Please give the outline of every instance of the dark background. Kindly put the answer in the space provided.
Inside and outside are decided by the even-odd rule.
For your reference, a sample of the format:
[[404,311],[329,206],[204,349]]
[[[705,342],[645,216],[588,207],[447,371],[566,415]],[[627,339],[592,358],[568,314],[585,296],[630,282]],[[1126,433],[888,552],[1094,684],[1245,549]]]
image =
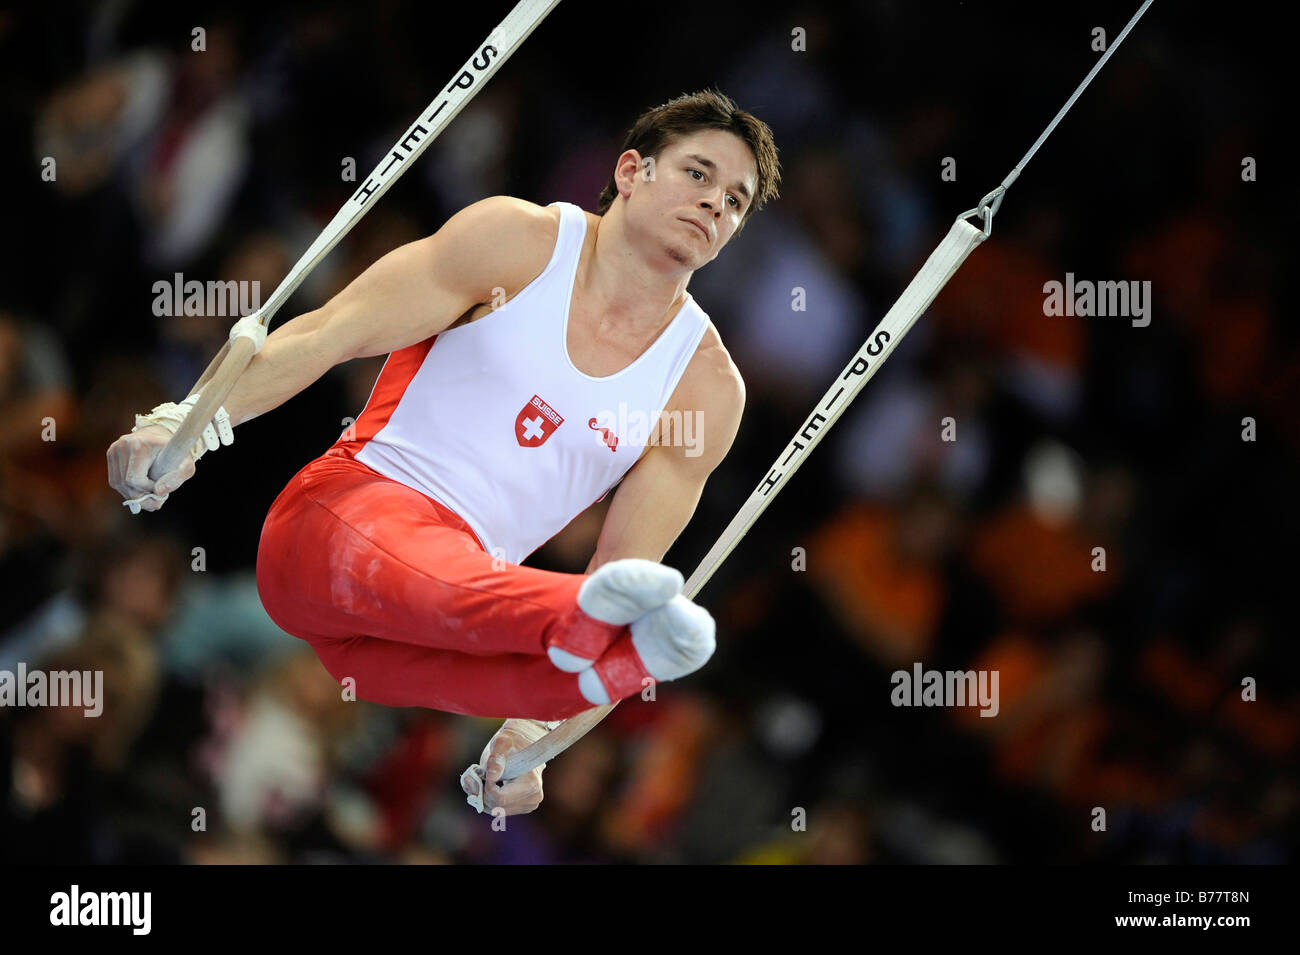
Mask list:
[[[1300,377],[1284,255],[1296,195],[1279,138],[1290,123],[1284,31],[1252,9],[1156,2],[1010,190],[992,232],[698,598],[719,621],[719,652],[702,672],[661,688],[656,703],[629,701],[545,772],[546,802],[497,834],[465,805],[456,780],[494,730],[495,721],[343,702],[311,651],[265,618],[252,576],[260,527],[273,497],[362,407],[383,359],[352,362],[239,431],[158,513],[130,516],[107,484],[103,452],[140,411],[184,395],[225,338],[230,319],[153,316],[154,281],[258,279],[264,299],[356,187],[339,174],[349,156],[360,181],[508,10],[508,4],[171,4],[129,1],[0,10],[0,131],[6,226],[0,233],[0,668],[103,669],[108,702],[98,721],[61,709],[0,709],[0,855],[14,862],[1287,862],[1295,856],[1299,717],[1291,604]],[[1139,4],[912,3],[612,5],[565,0],[279,313],[277,324],[321,304],[388,249],[428,234],[464,205],[495,193],[594,207],[628,128],[642,109],[714,85],[772,126],[785,172],[782,194],[689,285],[738,363],[749,392],[741,433],[667,562],[689,574],[955,218],[1003,179],[1095,62],[1093,28],[1112,42]],[[890,673],[918,661],[928,668],[998,670],[1000,713],[892,707]],[[1043,283],[1076,279],[1152,282],[1152,321],[1043,315]],[[528,562],[581,573],[604,515],[598,504]],[[807,29],[807,52],[791,51],[792,28]],[[190,51],[193,27],[206,28],[207,51]],[[792,287],[806,289],[807,311],[790,310]],[[1258,162],[1258,182],[1242,181],[1243,158]],[[1258,681],[1258,700],[1240,699],[1245,677]],[[41,179],[43,157],[57,159],[56,181]],[[955,419],[957,441],[941,441],[943,418]]]

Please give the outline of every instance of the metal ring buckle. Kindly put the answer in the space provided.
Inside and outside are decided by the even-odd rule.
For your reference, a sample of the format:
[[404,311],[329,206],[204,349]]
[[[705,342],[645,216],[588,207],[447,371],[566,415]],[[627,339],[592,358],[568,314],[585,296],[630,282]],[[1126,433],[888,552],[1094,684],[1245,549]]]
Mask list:
[[964,219],[977,214],[981,217],[983,224],[983,230],[981,241],[988,238],[991,233],[992,220],[999,208],[1006,191],[1005,186],[999,186],[984,196],[977,206],[959,215],[958,219]]

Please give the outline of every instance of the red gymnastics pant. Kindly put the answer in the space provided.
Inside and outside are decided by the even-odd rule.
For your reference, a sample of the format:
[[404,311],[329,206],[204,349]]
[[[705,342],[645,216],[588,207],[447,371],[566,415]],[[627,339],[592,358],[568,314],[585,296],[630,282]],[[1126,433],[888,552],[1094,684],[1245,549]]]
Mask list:
[[558,670],[545,654],[551,641],[605,645],[628,636],[629,628],[596,621],[577,607],[577,591],[587,576],[546,571],[493,560],[466,522],[438,501],[378,473],[336,448],[301,469],[275,500],[263,526],[257,560],[257,584],[264,607],[277,626],[310,644],[327,670],[338,681],[353,677],[359,699],[392,706],[419,706],[474,716],[564,719],[593,706],[579,692],[577,675]]

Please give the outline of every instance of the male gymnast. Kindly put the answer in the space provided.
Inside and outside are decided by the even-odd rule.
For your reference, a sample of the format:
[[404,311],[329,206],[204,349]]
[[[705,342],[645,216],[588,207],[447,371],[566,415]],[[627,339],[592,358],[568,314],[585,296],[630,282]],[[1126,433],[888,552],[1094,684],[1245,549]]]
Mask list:
[[[484,750],[484,808],[529,812],[541,802],[541,768],[499,787],[505,756],[539,738],[557,721],[700,669],[716,647],[714,619],[683,594],[683,575],[659,562],[693,515],[707,478],[730,450],[743,412],[745,385],[711,321],[686,289],[693,272],[714,259],[754,212],[779,193],[780,170],[770,128],[717,91],[703,91],[648,110],[633,125],[594,215],[563,201],[545,207],[507,196],[486,197],[455,214],[433,235],[389,251],[321,308],[299,315],[270,334],[183,465],[153,483],[146,473],[197,397],[155,408],[108,449],[109,483],[137,509],[155,510],[191,475],[202,453],[233,441],[233,428],[281,405],[341,361],[387,354],[363,413],[327,451],[300,469],[270,507],[260,539],[256,570],[260,599],[277,626],[309,643],[335,680],[350,678],[361,700],[484,716],[512,713]],[[565,574],[520,566],[520,562],[618,484],[585,574]],[[649,433],[620,432],[611,412],[622,404],[656,421]],[[701,425],[702,447],[689,447],[665,425],[689,415]],[[479,780],[468,773],[461,785],[473,797]]]

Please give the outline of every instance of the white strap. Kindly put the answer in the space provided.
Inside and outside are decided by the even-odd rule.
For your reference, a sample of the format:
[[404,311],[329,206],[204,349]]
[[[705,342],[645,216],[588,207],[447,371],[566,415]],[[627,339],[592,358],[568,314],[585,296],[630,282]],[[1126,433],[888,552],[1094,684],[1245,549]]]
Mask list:
[[259,353],[266,339],[268,332],[266,325],[261,320],[261,311],[242,318],[232,326],[229,335],[229,340],[232,345],[238,338],[243,337],[250,339],[254,345],[254,355]]
[[465,770],[460,778],[463,791],[470,776],[476,777],[478,781],[478,793],[471,795],[467,794],[466,802],[480,813],[486,813],[483,802],[483,796],[485,784],[484,777],[484,770],[479,764],[475,763]]
[[141,510],[141,503],[148,501],[164,502],[168,499],[169,493],[161,496],[151,493],[147,493],[142,496],[124,501],[123,504],[129,508],[132,514],[139,514]]

